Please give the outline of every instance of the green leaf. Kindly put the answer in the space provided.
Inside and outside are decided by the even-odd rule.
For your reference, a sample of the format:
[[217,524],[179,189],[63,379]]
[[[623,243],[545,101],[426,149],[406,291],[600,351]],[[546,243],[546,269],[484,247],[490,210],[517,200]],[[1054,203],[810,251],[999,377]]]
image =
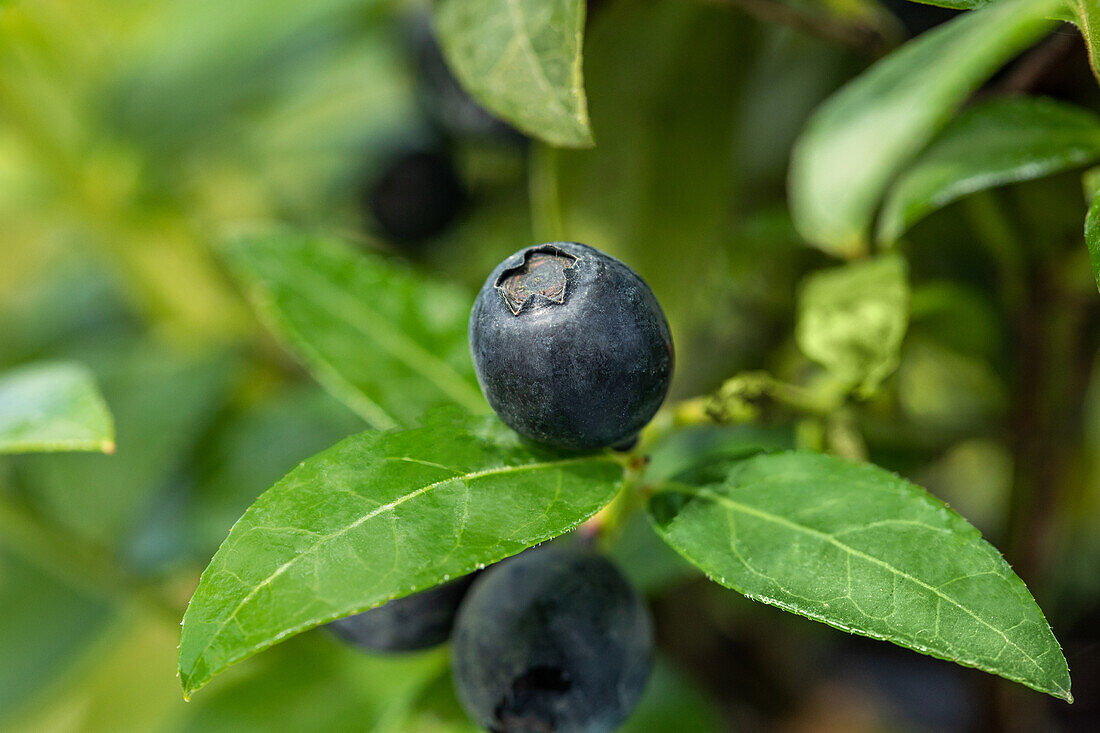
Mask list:
[[993,100],[970,108],[948,125],[932,144],[892,187],[883,206],[878,228],[878,239],[891,244],[921,218],[957,199],[974,192],[1014,182],[1033,179],[1086,164],[1100,157],[1100,117],[1078,107],[1048,99],[1019,97]]
[[1098,291],[1100,291],[1100,196],[1095,196],[1090,205],[1085,223],[1085,238],[1088,249],[1090,262],[1097,285]]
[[930,655],[987,671],[1072,702],[1067,664],[1046,619],[1025,586],[1002,557],[967,521],[922,489],[876,466],[852,464],[823,454],[796,452],[755,457],[732,468],[722,483],[700,486],[674,483],[650,502],[651,515],[658,533],[717,582],[752,598],[856,634],[888,641]]
[[817,272],[809,276],[802,287],[795,335],[800,349],[811,359],[819,363],[847,384],[860,385],[864,392],[871,391],[897,367],[901,343],[908,323],[909,293],[906,261],[895,253]]
[[511,431],[492,418],[468,418],[401,432],[368,432],[355,436],[304,462],[258,499],[235,526],[205,571],[184,618],[180,652],[180,674],[188,695],[222,669],[288,636],[333,619],[356,613],[467,573],[566,532],[595,513],[613,497],[621,484],[622,470],[617,458],[606,454],[564,456],[528,447]]
[[54,452],[59,451],[98,451],[113,454],[115,433],[112,418],[90,372],[82,366],[65,363],[37,363],[11,370],[0,376],[0,453]]
[[520,129],[553,145],[568,147],[587,147],[592,145],[582,73],[582,47],[586,6],[585,0],[437,0],[435,11],[435,25],[443,51],[457,78],[480,103]]
[[472,413],[486,413],[489,409],[477,386],[467,344],[467,323],[472,300],[458,289],[444,282],[431,281],[379,256],[355,251],[336,239],[284,231],[239,238],[224,250],[226,259],[246,289],[258,314],[289,348],[299,355],[322,385],[376,428],[411,427],[432,407],[454,403]]
[[1100,0],[1064,0],[1064,10],[1060,15],[1066,20],[1075,24],[1080,31],[1086,44],[1091,68],[1095,77],[1100,81]]
[[827,251],[847,256],[865,251],[874,213],[890,181],[914,155],[922,149],[968,95],[1003,63],[1052,27],[1041,19],[1053,13],[1062,0],[1005,0],[963,15],[905,44],[839,91],[814,114],[793,151],[790,173],[790,204],[795,225],[805,239]]

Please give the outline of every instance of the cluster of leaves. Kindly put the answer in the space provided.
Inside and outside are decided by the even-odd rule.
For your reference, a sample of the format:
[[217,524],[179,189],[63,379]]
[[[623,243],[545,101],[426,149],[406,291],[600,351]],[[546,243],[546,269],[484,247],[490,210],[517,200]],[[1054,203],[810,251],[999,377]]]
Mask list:
[[[22,456],[11,471],[37,511],[94,548],[128,537],[122,553],[136,565],[205,557],[260,487],[274,484],[240,519],[205,573],[186,616],[178,663],[188,693],[233,663],[311,627],[427,587],[567,532],[610,504],[605,516],[643,503],[655,533],[711,579],[752,598],[840,628],[989,671],[1069,700],[1066,662],[1039,608],[1000,554],[954,511],[913,483],[867,463],[871,434],[914,451],[963,435],[941,462],[995,464],[979,426],[996,422],[1007,396],[987,363],[1001,355],[996,318],[971,290],[930,280],[916,256],[920,222],[936,228],[936,212],[976,192],[1087,166],[1100,158],[1100,119],[1066,102],[1022,96],[967,99],[999,68],[1066,18],[1079,25],[1091,49],[1096,3],[1037,0],[937,3],[971,11],[887,55],[818,108],[797,141],[789,175],[791,217],[755,200],[732,235],[727,201],[781,185],[766,176],[787,157],[785,133],[853,64],[815,51],[722,10],[675,3],[602,5],[593,23],[582,0],[440,0],[433,5],[436,33],[454,72],[481,104],[539,141],[530,149],[530,204],[495,198],[438,252],[445,280],[325,237],[283,231],[240,238],[211,257],[204,232],[238,218],[345,221],[325,200],[350,180],[344,158],[401,128],[412,104],[383,4],[329,0],[299,11],[300,3],[259,3],[219,16],[221,3],[98,20],[119,49],[115,65],[89,63],[97,51],[58,32],[55,2],[4,19],[25,26],[24,40],[0,50],[5,121],[34,131],[28,152],[0,134],[0,150],[50,164],[12,168],[53,204],[13,219],[13,235],[43,242],[85,241],[119,265],[128,300],[163,333],[194,329],[203,341],[232,342],[249,324],[217,270],[227,265],[265,324],[347,410],[308,387],[272,396],[285,366],[277,357],[245,367],[224,353],[189,360],[136,339],[120,356],[115,342],[69,349],[93,365],[119,425],[118,455]],[[628,456],[554,454],[521,443],[493,418],[477,390],[466,349],[467,284],[528,238],[532,223],[539,239],[585,239],[638,266],[667,307],[681,346],[683,384],[706,387],[762,360],[760,344],[708,362],[690,340],[741,339],[747,317],[785,324],[795,276],[822,263],[802,243],[849,262],[820,269],[800,285],[793,343],[763,371],[739,373],[712,396],[669,405],[638,450],[656,459],[643,473]],[[438,654],[396,662],[348,657],[304,635],[237,668],[193,706],[188,725],[204,730],[234,714],[242,700],[275,700],[269,720],[284,723],[302,700],[328,720],[299,721],[304,728],[368,718],[399,729],[418,715],[455,722]],[[145,584],[99,565],[95,552],[73,558],[71,577],[31,583],[37,569],[4,549],[0,601],[10,586],[39,589],[5,609],[60,605],[82,609],[27,680],[0,679],[0,708],[59,662],[64,641],[101,632],[118,639],[102,667],[138,686],[139,661],[173,648],[174,609],[112,616],[114,597]],[[0,452],[110,448],[114,428],[82,369],[67,362],[6,374],[0,382]],[[153,507],[179,475],[179,459],[209,427],[230,391],[226,373],[258,386],[234,389],[233,421],[204,436],[212,451],[186,538]],[[735,438],[717,458],[693,449],[671,471],[657,455],[687,444],[680,424],[705,420],[793,424],[795,439]],[[33,544],[33,522],[0,503],[7,544],[49,558],[50,542]],[[61,707],[112,720],[97,681],[73,685]],[[71,59],[62,90],[37,91],[52,58]],[[69,95],[91,122],[56,115],[37,101]],[[303,661],[342,686],[304,685],[286,670]],[[1094,272],[1100,272],[1100,204],[1085,222]],[[28,321],[25,355],[48,351],[49,335]],[[84,222],[61,235],[43,236],[56,210]],[[80,323],[80,291],[68,282],[66,319]],[[883,428],[884,403],[913,421]],[[19,339],[5,338],[4,364],[18,358]],[[287,473],[291,463],[364,428]],[[180,38],[206,51],[184,54],[170,41]],[[737,121],[736,156],[721,156]],[[80,19],[99,18],[90,3],[80,3]],[[195,107],[192,88],[216,90]],[[922,267],[920,286],[910,289],[910,268]],[[314,53],[296,39],[324,37]],[[719,298],[736,281],[737,303]],[[660,670],[654,686],[677,688]],[[971,519],[987,528],[978,502]]]
[[[608,453],[557,455],[525,445],[492,418],[436,414],[418,428],[359,434],[306,461],[258,499],[235,526],[206,571],[184,618],[180,657],[181,679],[189,694],[230,664],[301,631],[446,581],[571,530],[636,483],[625,476],[626,461]],[[754,598],[842,628],[987,670],[1070,700],[1068,670],[1052,631],[1019,578],[971,525],[924,491],[886,472],[813,452],[765,455],[715,470],[689,471],[677,482],[652,486],[651,513],[660,536],[714,580]],[[446,314],[463,313],[468,302],[424,304],[404,297],[408,276],[384,261],[356,254],[338,243],[297,234],[274,233],[239,240],[228,254],[266,319],[350,405],[378,405],[394,387],[388,380],[416,379],[416,395],[461,408],[470,371],[431,354],[430,345],[461,342],[464,324]],[[904,269],[889,261],[867,276],[863,266],[852,272],[823,274],[807,291],[804,317],[810,354],[857,384],[871,385],[892,367],[892,354],[867,356],[866,342],[897,347],[904,324],[895,323],[905,304]],[[446,298],[449,291],[439,283],[420,282],[415,292]],[[360,361],[365,349],[377,357],[366,374]],[[376,304],[392,304],[388,318]]]
[[[452,420],[382,438],[367,433],[304,463],[246,513],[208,569],[185,619],[180,661],[184,687],[192,691],[226,665],[297,631],[471,571],[578,525],[613,497],[623,477],[612,457],[545,458],[507,440],[483,421]],[[856,467],[814,453],[796,453],[752,458],[696,482],[651,487],[654,524],[665,539],[712,578],[747,595],[836,626],[994,672],[1070,700],[1068,669],[1042,614],[1009,566],[962,518],[915,486],[872,467]],[[878,243],[889,247],[926,214],[974,191],[1086,164],[1100,156],[1100,119],[1082,110],[1044,99],[992,99],[949,121],[971,92],[1013,55],[1038,40],[1064,5],[1058,0],[1006,0],[958,19],[900,49],[845,88],[816,113],[795,149],[790,176],[793,219],[803,238],[840,257],[862,258],[879,205]],[[383,263],[342,261],[332,245],[253,239],[232,255],[261,310],[326,383],[379,427],[407,424],[380,406],[395,391],[382,375],[425,379],[417,394],[480,412],[449,344],[461,343],[461,327],[445,335],[447,316],[464,310],[433,302],[431,321],[400,293],[383,292]],[[440,37],[455,72],[487,107],[552,145],[591,145],[580,71],[583,2],[493,4],[450,0],[437,8]],[[801,349],[840,383],[834,395],[871,394],[896,368],[909,305],[904,261],[894,255],[820,274],[806,284],[797,334]],[[533,474],[524,481],[524,512],[501,498],[519,470]],[[405,303],[391,328],[374,302]],[[386,364],[357,364],[363,337]],[[419,465],[416,472],[393,485],[391,462]],[[355,467],[354,478],[334,480],[343,463]],[[1087,28],[1090,12],[1082,3],[1075,21]],[[417,292],[445,293],[435,283]]]

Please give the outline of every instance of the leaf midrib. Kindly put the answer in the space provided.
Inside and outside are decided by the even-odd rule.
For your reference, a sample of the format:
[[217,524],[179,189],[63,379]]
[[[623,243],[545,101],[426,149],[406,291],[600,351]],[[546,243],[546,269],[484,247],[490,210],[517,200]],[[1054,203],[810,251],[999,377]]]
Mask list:
[[[747,505],[707,489],[696,489],[678,484],[673,490],[713,501],[732,511],[736,511],[804,533],[831,544],[851,555],[876,565],[931,592],[960,609],[984,626],[1000,635],[1008,645],[1016,649],[1042,674],[1046,675],[1046,670],[1029,654],[1007,637],[1006,633],[983,619],[965,606],[933,586],[909,574],[885,561],[863,552],[842,542],[832,535],[792,521],[782,516]],[[1066,698],[1070,692],[1051,679],[1051,684]]]
[[[384,512],[392,510],[412,499],[445,485],[459,481],[468,482],[489,476],[500,475],[586,463],[615,463],[612,459],[600,456],[582,457],[532,463],[515,466],[502,466],[460,474],[423,486],[392,501],[374,508],[358,519],[342,528],[320,538],[306,549],[289,559],[251,589],[234,609],[222,621],[209,637],[207,642],[195,657],[190,669],[194,669],[225,628],[236,616],[259,592],[301,559],[313,553],[322,545],[348,532]],[[239,654],[229,658],[225,667],[246,655]],[[199,688],[188,685],[188,693]],[[387,460],[397,459],[401,457],[387,457]],[[210,679],[208,675],[203,681]]]

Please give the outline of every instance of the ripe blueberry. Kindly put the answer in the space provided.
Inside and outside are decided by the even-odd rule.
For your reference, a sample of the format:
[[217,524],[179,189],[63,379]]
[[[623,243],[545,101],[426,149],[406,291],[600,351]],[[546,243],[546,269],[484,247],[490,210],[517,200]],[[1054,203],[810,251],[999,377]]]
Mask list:
[[332,622],[328,626],[337,636],[350,643],[374,652],[399,652],[426,649],[444,643],[450,635],[458,608],[476,575],[468,575],[432,589],[390,601],[379,607]]
[[610,561],[595,555],[557,548],[544,548],[511,558],[487,570],[473,586],[460,609],[452,639],[453,676],[458,697],[466,711],[477,723],[496,733],[528,733],[546,731],[558,733],[598,733],[614,730],[628,717],[642,695],[648,675],[652,648],[652,629],[648,612],[642,599]]
[[478,295],[470,318],[469,337],[478,379],[486,398],[503,421],[523,436],[542,444],[584,450],[626,443],[651,419],[666,395],[673,367],[673,348],[669,328],[658,302],[645,282],[625,264],[589,246],[571,242],[556,242],[526,248],[505,259],[489,276]]
[[447,156],[438,152],[412,151],[399,154],[389,161],[379,177],[368,182],[364,194],[364,202],[370,214],[371,223],[377,227],[381,236],[396,243],[415,245],[440,234],[453,222],[465,204],[466,193],[453,164]]

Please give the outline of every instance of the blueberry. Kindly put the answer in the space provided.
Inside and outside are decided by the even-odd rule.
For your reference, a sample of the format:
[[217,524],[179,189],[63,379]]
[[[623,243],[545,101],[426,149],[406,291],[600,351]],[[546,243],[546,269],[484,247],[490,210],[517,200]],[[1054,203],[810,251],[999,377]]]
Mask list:
[[468,575],[429,590],[390,601],[379,607],[329,623],[328,628],[345,641],[374,652],[399,652],[426,649],[441,644],[449,638],[459,606],[476,575]]
[[523,436],[537,442],[563,448],[586,449],[627,444],[654,415],[667,393],[673,366],[673,347],[669,328],[657,300],[645,282],[625,264],[589,246],[572,242],[555,242],[526,248],[505,259],[489,276],[478,295],[470,318],[469,336],[478,379],[486,398],[503,421]]
[[372,223],[383,237],[398,244],[415,245],[440,234],[456,219],[466,202],[465,190],[449,157],[441,152],[416,150],[403,152],[394,156],[387,164],[378,178],[368,181],[364,194],[364,201]]
[[628,717],[644,691],[652,654],[652,626],[645,604],[619,571],[605,558],[573,550],[541,548],[507,560],[486,571],[474,584],[460,610],[452,639],[453,676],[458,697],[471,718],[494,733],[597,733],[614,730]]

